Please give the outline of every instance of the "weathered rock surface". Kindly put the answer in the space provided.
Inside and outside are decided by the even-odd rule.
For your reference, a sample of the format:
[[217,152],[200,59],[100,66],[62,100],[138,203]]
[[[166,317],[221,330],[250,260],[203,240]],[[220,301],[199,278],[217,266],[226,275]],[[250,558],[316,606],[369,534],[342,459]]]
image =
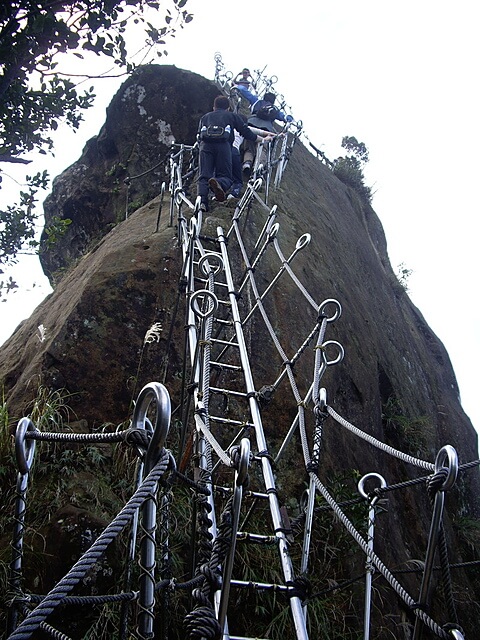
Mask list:
[[[142,385],[154,379],[164,381],[176,406],[183,358],[184,313],[179,288],[181,261],[175,226],[168,226],[168,202],[164,203],[160,229],[156,232],[161,174],[150,173],[130,188],[130,197],[151,201],[124,219],[125,187],[120,182],[127,173],[114,167],[127,166],[130,176],[145,171],[166,154],[171,141],[192,143],[200,114],[208,110],[218,90],[205,79],[171,67],[151,67],[126,82],[111,103],[106,123],[97,138],[89,142],[80,160],[55,181],[53,193],[45,203],[47,222],[54,216],[70,217],[73,222],[66,236],[41,259],[47,274],[69,266],[51,294],[22,325],[0,351],[0,369],[11,412],[19,417],[26,411],[37,384],[70,391],[69,403],[91,431],[106,423],[116,424],[128,418],[132,402]],[[460,405],[456,380],[447,352],[397,280],[390,266],[383,229],[377,215],[297,142],[280,187],[272,193],[272,203],[278,204],[279,238],[287,256],[303,232],[312,233],[312,243],[295,258],[294,271],[315,299],[337,298],[344,310],[328,337],[345,346],[345,361],[327,371],[325,379],[329,405],[352,423],[377,438],[411,454],[431,460],[446,442],[456,447],[461,463],[477,458],[477,435]],[[381,469],[393,478],[398,477],[400,463],[375,449],[363,446],[337,425],[326,423],[322,451],[322,475],[356,468],[362,474]],[[430,509],[424,497],[417,501],[403,497],[391,497],[388,516],[390,536],[379,542],[379,548],[400,561],[406,548],[422,557],[421,542],[428,533]],[[314,311],[307,305],[299,308],[296,288],[286,277],[267,300],[273,325],[294,354],[314,322]],[[255,321],[247,336],[257,389],[274,381],[282,364],[259,321]],[[450,518],[478,515],[479,478],[476,470],[462,474],[449,505]],[[286,394],[278,394],[265,411],[265,427],[273,441],[287,430],[296,408]],[[462,607],[462,623],[474,626],[475,618],[469,603],[480,598],[478,588],[466,573],[457,578],[466,598]],[[217,205],[205,223],[205,236],[218,225],[229,228],[233,209]],[[246,238],[255,237],[263,223],[263,213],[254,206],[243,227]],[[145,332],[157,321],[163,328],[159,342],[144,345]],[[294,368],[298,384],[303,387],[311,377],[311,362]],[[266,284],[281,265],[272,258],[261,277]],[[40,323],[47,327],[46,339],[41,343],[35,334]],[[459,542],[452,562],[466,559]],[[404,419],[403,424],[387,414],[388,407]],[[293,485],[283,490],[300,493],[302,487]],[[455,532],[449,521],[447,534],[453,539]],[[119,193],[111,192],[118,176]],[[236,269],[241,270],[241,259],[237,252]]]
[[[53,223],[55,218],[73,220],[66,235],[40,256],[46,275],[55,283],[61,277],[65,268],[91,248],[99,239],[128,214],[145,204],[160,192],[161,184],[168,181],[168,157],[173,143],[194,144],[200,115],[210,110],[218,90],[212,83],[194,73],[171,66],[150,65],[135,73],[125,82],[108,107],[106,121],[97,136],[88,141],[80,159],[54,180],[52,192],[44,203],[46,227]],[[135,178],[131,181],[127,196],[124,179]],[[42,243],[47,239],[44,233]]]

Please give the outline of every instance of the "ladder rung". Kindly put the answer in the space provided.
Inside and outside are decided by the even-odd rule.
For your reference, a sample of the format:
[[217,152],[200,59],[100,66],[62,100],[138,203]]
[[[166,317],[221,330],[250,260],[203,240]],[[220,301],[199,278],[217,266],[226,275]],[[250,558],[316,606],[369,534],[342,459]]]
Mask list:
[[249,637],[238,636],[229,634],[228,636],[230,640],[271,640],[267,638]]
[[[194,280],[195,282],[204,284],[205,285],[209,284],[207,279],[196,276],[195,275]],[[224,288],[227,287],[227,283],[215,281],[215,286],[224,287]]]
[[242,397],[247,397],[247,393],[243,392],[240,392],[224,389],[213,387],[209,387],[210,391],[214,393],[218,393],[222,394],[227,395]]
[[267,638],[251,637],[246,637],[233,635],[229,634],[228,636],[230,640],[271,640]]
[[228,369],[236,371],[241,371],[243,367],[236,365],[231,365],[215,361],[211,361],[209,366],[214,366],[218,367],[222,369]]
[[255,425],[252,423],[229,419],[223,418],[219,416],[209,415],[209,422],[214,422],[218,424],[222,424],[231,425],[238,427],[242,427],[246,429],[253,429]]
[[[264,493],[256,492],[247,490],[243,492],[243,498],[247,499],[248,498],[264,499],[268,499],[268,494]],[[233,493],[233,489],[230,487],[223,487],[219,485],[215,485],[213,490],[227,494]]]
[[215,317],[213,319],[215,323],[231,326],[233,325],[233,321],[231,320],[227,320]]
[[278,542],[278,538],[275,536],[269,536],[238,531],[237,534],[237,541],[250,542],[257,544],[268,545],[276,545]]
[[214,338],[210,338],[210,340],[212,343],[219,344],[223,344],[223,345],[239,347],[239,344],[236,342],[231,342],[231,341]]
[[277,592],[285,592],[292,588],[285,585],[281,585],[272,583],[263,583],[248,581],[235,580],[231,580],[231,586],[242,589],[266,590]]

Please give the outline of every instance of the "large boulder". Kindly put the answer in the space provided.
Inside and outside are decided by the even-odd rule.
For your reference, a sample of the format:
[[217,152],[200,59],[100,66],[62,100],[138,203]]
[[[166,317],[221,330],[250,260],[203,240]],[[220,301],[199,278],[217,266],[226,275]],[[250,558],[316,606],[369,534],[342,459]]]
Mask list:
[[[182,258],[176,225],[170,225],[168,196],[163,200],[159,222],[161,176],[140,184],[139,197],[150,201],[127,216],[120,215],[122,196],[113,192],[107,168],[126,158],[131,175],[146,170],[170,148],[170,130],[178,143],[192,143],[200,114],[209,109],[217,89],[205,79],[171,67],[149,67],[126,82],[115,97],[99,137],[89,143],[81,159],[57,180],[46,208],[49,216],[71,217],[73,222],[67,235],[41,257],[48,273],[70,265],[51,294],[1,349],[0,369],[10,413],[19,417],[29,410],[38,386],[68,392],[68,403],[87,431],[114,427],[131,416],[132,403],[142,386],[154,379],[166,383],[174,407],[179,407],[184,373],[185,303],[182,287]],[[301,234],[311,233],[311,243],[297,254],[292,268],[315,301],[336,297],[344,311],[327,335],[345,347],[345,361],[327,370],[324,381],[329,405],[368,434],[414,456],[434,461],[437,451],[447,442],[457,448],[461,464],[478,458],[477,435],[460,405],[458,388],[448,354],[396,278],[389,261],[383,228],[374,210],[297,142],[279,187],[271,191],[271,203],[278,205],[279,241],[286,255],[293,251]],[[362,474],[381,469],[388,482],[407,481],[419,475],[382,451],[368,446],[330,420],[325,423],[322,444],[321,474],[330,479],[346,474]],[[432,510],[423,490],[413,494],[391,493],[383,534],[375,547],[399,565],[406,557],[423,558]],[[302,344],[316,319],[316,312],[286,273],[265,300],[271,322],[290,358]],[[457,532],[466,518],[478,519],[480,484],[477,470],[461,474],[456,488],[449,496],[449,517],[445,525],[453,550],[451,561],[459,563],[475,555]],[[244,329],[256,388],[271,385],[284,365],[258,313]],[[263,411],[265,430],[273,451],[284,436],[298,407],[283,386]],[[479,585],[465,571],[456,575],[456,585],[465,596],[459,606],[463,625],[474,632],[477,617],[471,602],[479,600]],[[298,506],[306,477],[299,472],[299,458],[291,458],[277,484],[287,504]],[[252,247],[265,221],[265,209],[256,202],[240,225],[246,246]],[[202,236],[210,244],[218,226],[230,228],[233,209],[217,204],[203,223]],[[278,256],[269,249],[255,275],[265,288],[282,267]],[[294,369],[296,382],[304,394],[312,377],[312,357],[298,360]],[[232,233],[228,246],[237,283],[244,269],[241,253]],[[243,314],[255,302],[245,293],[238,300]],[[90,189],[95,191],[91,212],[81,198]],[[146,343],[145,334],[156,323],[158,339]],[[39,324],[47,329],[43,340],[37,333]],[[192,200],[196,193],[192,182],[187,193]],[[74,508],[85,509],[82,501]]]
[[214,83],[194,73],[171,66],[148,65],[134,72],[116,94],[108,108],[106,120],[98,135],[87,142],[81,157],[54,180],[52,191],[44,203],[45,221],[46,228],[60,220],[71,220],[66,233],[50,246],[48,236],[45,232],[41,237],[42,250],[40,258],[44,270],[54,287],[67,267],[90,249],[121,220],[160,193],[162,183],[169,180],[169,154],[173,144],[194,145],[199,120],[202,114],[211,110],[214,98],[219,92]]

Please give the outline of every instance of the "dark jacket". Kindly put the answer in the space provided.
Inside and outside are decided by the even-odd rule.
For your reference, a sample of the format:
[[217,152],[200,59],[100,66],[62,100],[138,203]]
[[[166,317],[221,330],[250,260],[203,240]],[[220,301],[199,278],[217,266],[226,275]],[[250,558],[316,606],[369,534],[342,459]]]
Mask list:
[[257,137],[246,124],[238,114],[223,109],[219,109],[208,113],[203,116],[200,121],[198,131],[198,137],[200,141],[206,139],[211,141],[208,137],[208,127],[222,127],[225,131],[225,139],[232,143],[234,140],[234,130],[237,130],[242,136],[248,140],[255,141]]

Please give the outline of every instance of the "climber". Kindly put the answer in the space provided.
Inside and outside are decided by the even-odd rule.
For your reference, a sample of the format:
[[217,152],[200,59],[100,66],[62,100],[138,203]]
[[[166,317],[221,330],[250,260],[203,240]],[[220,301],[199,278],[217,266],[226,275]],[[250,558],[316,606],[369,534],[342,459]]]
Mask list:
[[[266,92],[263,99],[259,99],[250,92],[241,90],[241,94],[250,102],[252,115],[248,118],[248,125],[274,133],[275,131],[273,123],[276,119],[287,123],[294,121],[292,115],[285,115],[281,110],[274,106],[276,97],[274,93],[270,92]],[[250,142],[246,142],[245,147],[243,167],[243,172],[249,177],[256,153],[255,145]]]
[[232,144],[234,140],[234,131],[236,130],[246,139],[253,143],[263,141],[262,137],[255,134],[240,117],[239,115],[230,111],[229,99],[225,96],[219,95],[215,99],[212,111],[204,115],[200,120],[198,129],[199,151],[199,165],[198,194],[201,199],[201,206],[204,211],[208,210],[209,187],[217,201],[221,202],[225,200],[226,195],[232,184]]
[[[240,197],[243,186],[242,160],[243,152],[245,148],[245,139],[236,129],[235,132],[234,141],[232,144],[232,176],[233,182],[229,193],[227,197],[228,200],[235,199]],[[248,125],[250,129],[265,141],[267,138],[269,142],[277,134],[272,134],[271,132]],[[247,120],[245,116],[241,114],[238,115],[246,122]]]
[[254,87],[253,79],[248,68],[244,68],[240,73],[238,73],[233,82],[235,88],[240,89],[240,92],[244,88],[249,90],[252,85]]

